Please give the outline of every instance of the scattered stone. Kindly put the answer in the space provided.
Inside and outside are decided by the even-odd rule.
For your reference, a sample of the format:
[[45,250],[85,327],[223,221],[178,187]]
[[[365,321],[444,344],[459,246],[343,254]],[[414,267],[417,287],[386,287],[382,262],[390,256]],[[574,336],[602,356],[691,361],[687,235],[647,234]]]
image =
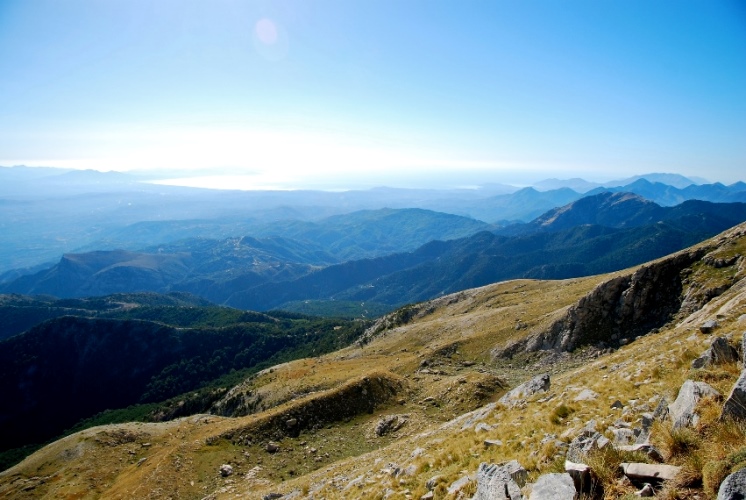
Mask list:
[[700,326],[700,331],[703,333],[708,334],[710,333],[719,326],[718,322],[715,320],[708,320]]
[[724,480],[719,489],[717,497],[717,500],[737,500],[746,498],[746,468],[743,468],[738,471],[730,475]]
[[567,473],[553,473],[540,476],[538,480],[533,486],[529,499],[532,500],[573,500],[578,497],[572,477]]
[[615,409],[622,409],[624,406],[621,402],[620,400],[616,400],[615,402],[611,404],[610,408]]
[[596,431],[585,430],[570,443],[570,445],[566,455],[567,459],[573,462],[582,462],[587,455],[592,451],[596,449],[602,449],[610,443],[608,439]]
[[493,430],[493,426],[483,423],[478,423],[475,428],[475,432],[488,431],[489,431]]
[[380,437],[400,429],[407,423],[409,416],[407,415],[398,415],[387,415],[382,417],[377,424],[375,430],[376,435]]
[[297,424],[297,419],[295,418],[291,418],[286,421],[286,426],[289,428],[294,428]]
[[[742,359],[742,364],[745,368],[746,366],[746,332],[744,332],[742,339],[741,347]],[[742,317],[746,316],[746,315],[742,316]]]
[[741,420],[746,419],[746,369],[744,369],[732,389],[723,407],[721,418],[729,418],[737,420]]
[[583,389],[574,399],[575,402],[588,401],[594,400],[598,397],[597,393],[589,389]]
[[502,444],[504,443],[500,440],[484,440],[484,443],[485,447],[500,446],[504,445]]
[[726,338],[722,337],[717,337],[712,342],[709,348],[699,357],[692,361],[692,368],[698,369],[730,362],[736,362],[739,357],[735,348],[731,346]]
[[653,488],[649,483],[645,483],[645,484],[642,488],[642,489],[635,493],[635,496],[642,497],[653,497],[655,496],[655,492]]
[[421,500],[430,500],[434,499],[434,495],[433,491],[428,491],[428,492],[421,496],[420,499]]
[[223,477],[227,477],[232,475],[233,473],[233,469],[232,465],[224,464],[220,466],[219,471],[220,475]]
[[669,407],[670,416],[673,422],[673,429],[677,429],[694,425],[698,422],[698,416],[694,411],[697,403],[702,398],[708,396],[721,396],[718,392],[708,384],[704,382],[697,382],[690,380],[686,380],[682,386],[676,399]]
[[548,372],[535,377],[528,381],[516,387],[501,397],[499,401],[502,404],[509,406],[513,406],[521,400],[539,392],[545,392],[550,390],[550,376]]
[[268,442],[265,448],[266,451],[270,453],[275,453],[279,451],[279,445],[276,443],[271,441],[269,442]]
[[628,463],[622,463],[621,466],[626,476],[634,482],[657,482],[671,480],[675,478],[682,468],[670,465],[660,464]]
[[410,458],[417,458],[421,456],[425,453],[426,450],[423,448],[419,447],[412,451],[411,455],[410,453]]
[[508,498],[510,500],[515,500],[522,499],[520,488],[526,485],[527,471],[516,461],[514,460],[503,464],[493,464],[481,463],[476,473],[477,490],[472,500],[488,500]]
[[277,493],[269,493],[263,496],[263,500],[275,500],[279,499],[283,497],[283,494]]

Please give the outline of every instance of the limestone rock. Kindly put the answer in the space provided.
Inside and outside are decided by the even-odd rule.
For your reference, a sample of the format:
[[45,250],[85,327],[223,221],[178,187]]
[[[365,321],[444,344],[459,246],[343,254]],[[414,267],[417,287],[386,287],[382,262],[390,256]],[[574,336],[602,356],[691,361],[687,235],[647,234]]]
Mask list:
[[574,399],[575,402],[587,401],[594,400],[598,397],[597,393],[589,389],[583,389]]
[[682,386],[676,399],[669,407],[670,416],[673,422],[673,428],[677,429],[697,424],[698,418],[694,410],[697,403],[701,398],[708,396],[721,396],[718,392],[708,384],[703,382],[697,382],[690,380],[686,380]]
[[746,496],[746,468],[743,468],[738,471],[730,475],[724,480],[719,489],[717,497],[717,500],[743,500]]
[[680,467],[670,465],[660,464],[628,463],[622,463],[621,466],[626,476],[634,482],[648,482],[665,481],[674,479],[681,469]]
[[572,500],[577,498],[577,493],[571,476],[566,473],[554,473],[540,476],[538,480],[533,487],[529,499],[532,500]]
[[409,417],[408,415],[386,415],[381,418],[377,424],[375,430],[376,435],[380,437],[398,430],[405,425]]
[[700,326],[700,331],[703,333],[707,334],[712,333],[713,330],[719,326],[717,321],[713,320],[708,320]]
[[539,392],[547,392],[550,388],[550,376],[548,372],[535,377],[528,381],[516,387],[501,397],[499,402],[508,406],[512,406],[520,400]]
[[730,362],[734,362],[738,360],[738,354],[735,348],[732,347],[724,337],[716,337],[713,341],[708,349],[699,357],[692,361],[692,368],[698,369]]
[[503,500],[507,497],[510,500],[522,499],[520,488],[525,485],[527,477],[527,471],[516,461],[514,460],[503,464],[493,464],[481,463],[476,473],[477,490],[472,500]]
[[628,445],[634,441],[636,437],[635,433],[632,429],[622,428],[614,428],[610,430],[614,436],[614,444],[619,446]]
[[730,418],[738,420],[746,419],[746,369],[744,369],[732,389],[730,394],[725,403],[722,411],[721,418]]
[[594,431],[585,430],[571,442],[566,456],[569,461],[576,462],[582,462],[589,453],[596,449],[601,449],[609,444],[609,440],[599,433]]
[[227,477],[233,474],[233,469],[232,465],[224,464],[220,466],[219,471],[220,475],[223,477]]
[[637,443],[633,445],[622,446],[618,446],[617,449],[621,451],[632,452],[638,452],[646,454],[648,457],[657,462],[663,462],[664,458],[658,449],[648,443]]
[[449,495],[454,495],[466,486],[472,479],[468,476],[464,476],[459,479],[455,481],[448,487],[447,491]]
[[641,497],[653,497],[655,496],[655,492],[652,486],[648,483],[646,483],[643,487],[642,489],[635,493],[636,496]]
[[566,459],[565,464],[565,471],[572,478],[574,485],[576,491],[582,493],[590,493],[593,488],[594,477],[591,469],[588,465],[581,463],[576,463]]

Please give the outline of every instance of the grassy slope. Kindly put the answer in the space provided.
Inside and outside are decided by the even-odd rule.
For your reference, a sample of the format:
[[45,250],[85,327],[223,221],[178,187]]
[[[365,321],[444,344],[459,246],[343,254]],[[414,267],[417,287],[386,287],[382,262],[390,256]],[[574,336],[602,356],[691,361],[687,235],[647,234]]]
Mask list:
[[[541,442],[548,433],[568,442],[588,420],[595,418],[602,431],[623,414],[609,406],[617,398],[634,410],[622,418],[633,423],[663,395],[671,402],[683,380],[693,377],[706,380],[726,395],[741,368],[737,364],[703,372],[690,371],[689,361],[707,347],[697,325],[717,315],[721,324],[719,333],[742,332],[746,295],[735,285],[689,317],[682,317],[612,353],[600,356],[583,349],[547,365],[540,354],[519,356],[511,360],[490,360],[491,349],[545,328],[569,306],[611,275],[555,282],[511,281],[447,296],[418,309],[410,323],[384,331],[363,346],[350,347],[325,356],[286,363],[247,381],[242,389],[261,394],[266,412],[239,418],[194,417],[162,424],[124,424],[90,429],[50,445],[0,476],[0,496],[19,498],[129,498],[135,496],[200,498],[208,494],[232,499],[238,492],[255,499],[270,491],[292,492],[317,498],[379,498],[389,489],[393,498],[418,497],[426,492],[425,482],[439,474],[436,495],[461,476],[474,473],[479,463],[518,459],[533,475],[558,469],[555,450]],[[716,474],[703,470],[706,463],[716,463],[744,445],[743,427],[725,428],[716,422],[720,402],[704,402],[700,424],[686,453],[672,445],[672,436],[659,426],[653,435],[670,462],[685,466],[687,473],[675,493],[680,496],[704,474],[706,488],[712,489]],[[266,421],[301,414],[316,397],[331,397],[345,385],[359,383],[366,376],[402,381],[399,390],[367,413],[315,426],[294,437],[267,431]],[[484,414],[484,422],[495,426],[482,434],[447,422],[500,396],[499,377],[512,385],[546,369],[553,372],[551,400],[542,402],[535,398],[524,408],[510,409],[498,407]],[[737,283],[746,273],[743,264],[718,269],[699,263],[692,268],[691,285]],[[409,414],[409,422],[392,436],[380,438],[372,431],[380,415]],[[616,498],[633,490],[617,482],[612,464],[624,457],[600,457],[609,480],[609,495]],[[581,388],[590,388],[600,394],[595,401],[579,403],[572,400]],[[733,245],[722,245],[722,254],[746,253],[746,237]],[[222,479],[216,471],[223,462],[233,464],[236,475]],[[386,470],[392,462],[412,473],[394,478]],[[280,452],[270,455],[263,448],[271,438],[280,442]],[[484,447],[484,438],[503,440],[503,447]],[[553,418],[560,403],[570,408],[568,416]]]

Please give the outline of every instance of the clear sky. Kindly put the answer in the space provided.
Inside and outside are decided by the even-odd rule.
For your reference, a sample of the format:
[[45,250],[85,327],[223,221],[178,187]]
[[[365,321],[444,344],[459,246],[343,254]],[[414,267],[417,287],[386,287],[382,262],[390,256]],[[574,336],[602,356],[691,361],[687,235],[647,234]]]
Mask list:
[[311,186],[365,184],[473,184],[581,176],[591,180],[605,180],[649,172],[675,172],[727,183],[746,178],[746,5],[743,1],[691,0],[297,0],[237,1],[221,0],[0,0],[0,165],[46,165],[105,170],[188,169],[206,177],[226,172],[263,186]]

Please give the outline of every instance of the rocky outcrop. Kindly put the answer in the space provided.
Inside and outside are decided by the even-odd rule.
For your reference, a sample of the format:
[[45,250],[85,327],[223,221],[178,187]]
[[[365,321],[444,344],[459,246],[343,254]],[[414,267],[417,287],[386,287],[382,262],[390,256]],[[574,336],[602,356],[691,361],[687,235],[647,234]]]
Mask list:
[[597,344],[622,345],[627,340],[645,334],[669,321],[679,310],[682,304],[681,294],[683,289],[682,271],[702,257],[708,249],[698,248],[679,253],[660,261],[641,267],[632,274],[615,277],[599,285],[587,295],[581,299],[545,331],[530,336],[505,348],[493,352],[495,356],[510,357],[521,351],[555,350],[571,351],[580,346]]
[[627,477],[634,482],[647,483],[665,481],[674,479],[681,470],[681,468],[676,466],[661,464],[629,463],[622,463],[621,467]]
[[609,439],[605,437],[600,433],[589,428],[584,430],[571,442],[566,455],[567,459],[573,462],[583,462],[589,453],[595,450],[603,448],[610,444]]

